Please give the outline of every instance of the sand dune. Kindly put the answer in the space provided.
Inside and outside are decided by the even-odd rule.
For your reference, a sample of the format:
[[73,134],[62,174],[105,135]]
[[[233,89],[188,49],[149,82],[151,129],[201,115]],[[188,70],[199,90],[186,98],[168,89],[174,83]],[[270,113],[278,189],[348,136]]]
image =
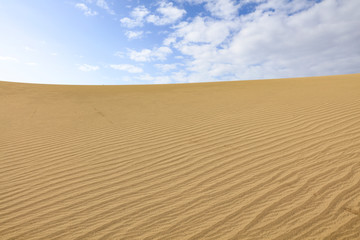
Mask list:
[[360,74],[307,78],[169,85],[129,86],[74,86],[44,85],[0,82],[0,239],[360,239]]

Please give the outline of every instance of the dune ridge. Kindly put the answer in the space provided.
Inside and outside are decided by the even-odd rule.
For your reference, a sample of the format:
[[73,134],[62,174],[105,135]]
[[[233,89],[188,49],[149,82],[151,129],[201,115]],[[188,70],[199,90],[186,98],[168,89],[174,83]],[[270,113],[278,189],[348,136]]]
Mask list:
[[304,78],[167,85],[129,86],[83,86],[49,85],[0,82],[0,239],[360,239],[360,74]]

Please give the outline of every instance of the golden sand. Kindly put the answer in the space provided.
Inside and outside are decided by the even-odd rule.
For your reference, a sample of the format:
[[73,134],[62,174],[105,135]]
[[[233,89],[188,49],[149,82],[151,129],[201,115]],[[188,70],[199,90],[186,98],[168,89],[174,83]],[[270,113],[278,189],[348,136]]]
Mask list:
[[0,239],[262,239],[360,239],[360,74],[306,78],[188,84],[136,86],[74,86],[46,85],[0,82]]

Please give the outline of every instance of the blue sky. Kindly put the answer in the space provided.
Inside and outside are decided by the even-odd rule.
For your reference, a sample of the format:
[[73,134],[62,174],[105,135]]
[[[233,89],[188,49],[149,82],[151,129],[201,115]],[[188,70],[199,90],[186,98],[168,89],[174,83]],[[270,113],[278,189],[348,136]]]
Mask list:
[[38,0],[27,1],[21,0],[13,0],[0,2],[0,80],[22,82],[65,84],[143,84],[200,82],[310,76],[355,73],[360,73],[360,0],[355,0],[226,0],[166,0],[152,1],[130,0],[54,0],[50,1]]

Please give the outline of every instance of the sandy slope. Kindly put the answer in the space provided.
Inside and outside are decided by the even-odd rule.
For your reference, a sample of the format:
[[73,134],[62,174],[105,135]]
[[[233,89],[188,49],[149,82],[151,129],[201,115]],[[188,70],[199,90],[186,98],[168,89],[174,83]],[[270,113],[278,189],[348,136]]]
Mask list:
[[0,82],[0,239],[305,239],[360,239],[360,74],[338,76],[274,80],[143,86],[56,86]]

